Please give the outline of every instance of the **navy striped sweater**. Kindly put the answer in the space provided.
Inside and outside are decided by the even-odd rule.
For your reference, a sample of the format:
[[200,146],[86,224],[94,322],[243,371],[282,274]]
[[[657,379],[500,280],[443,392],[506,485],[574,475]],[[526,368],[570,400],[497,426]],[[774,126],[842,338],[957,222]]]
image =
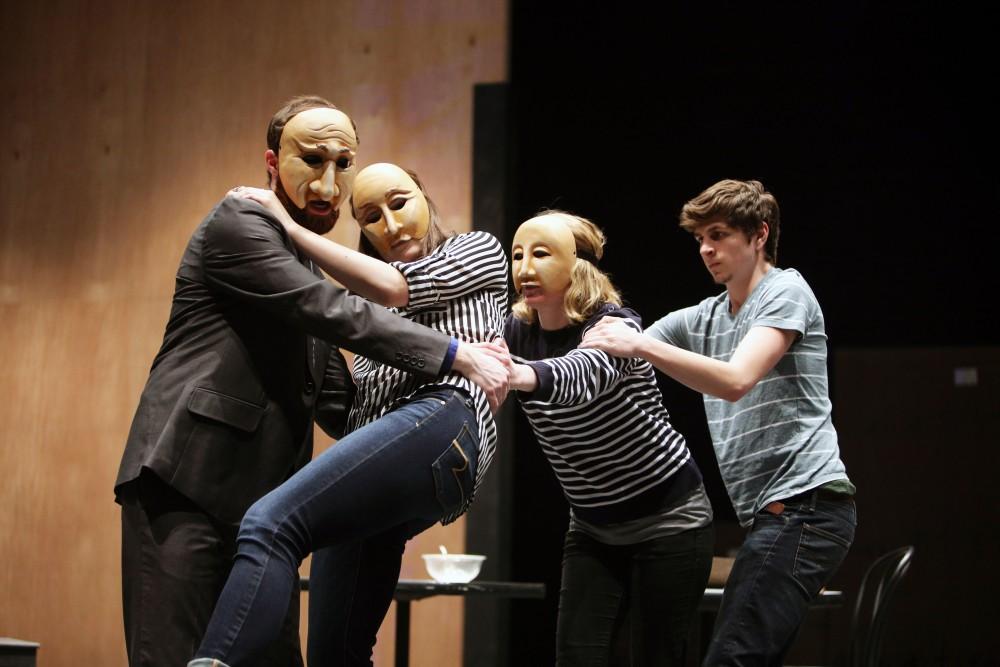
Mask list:
[[539,379],[535,392],[516,392],[522,407],[575,515],[589,522],[614,523],[642,517],[668,506],[701,483],[701,476],[681,434],[672,427],[650,364],[638,358],[619,359],[594,349],[576,349],[585,331],[606,315],[621,317],[635,330],[642,332],[640,317],[633,310],[605,304],[586,322],[552,332],[508,316],[505,337],[514,359],[531,365]]

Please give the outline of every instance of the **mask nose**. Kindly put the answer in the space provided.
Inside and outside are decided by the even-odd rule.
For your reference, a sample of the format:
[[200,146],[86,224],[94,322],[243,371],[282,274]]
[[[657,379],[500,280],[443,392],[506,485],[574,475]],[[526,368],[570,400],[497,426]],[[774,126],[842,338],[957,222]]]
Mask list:
[[524,280],[534,276],[534,272],[533,265],[530,259],[530,256],[526,254],[520,262],[517,273],[519,280],[523,282]]
[[328,162],[325,167],[321,176],[310,185],[312,191],[325,201],[332,201],[338,193],[338,188],[336,182],[336,170],[333,162]]
[[402,228],[402,226],[396,219],[392,210],[384,207],[383,212],[383,217],[385,222],[386,232],[388,236],[396,236]]

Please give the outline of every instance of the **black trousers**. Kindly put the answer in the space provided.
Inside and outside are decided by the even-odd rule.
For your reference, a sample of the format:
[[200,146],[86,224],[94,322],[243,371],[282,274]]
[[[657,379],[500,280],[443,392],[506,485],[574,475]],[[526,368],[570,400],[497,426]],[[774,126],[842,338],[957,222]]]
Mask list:
[[[579,531],[568,531],[565,539],[556,642],[556,664],[560,666],[579,666],[598,667],[627,664],[645,667],[681,666],[685,664],[687,638],[710,573],[714,540],[714,527],[710,525],[629,545],[606,545]],[[626,626],[628,630],[628,657],[621,650]]]
[[[149,472],[121,489],[122,515],[122,589],[126,646],[130,667],[182,667],[194,657],[220,593],[228,577],[236,549],[237,526],[219,522]],[[262,667],[303,667],[298,629],[299,601],[297,587],[293,593],[280,637],[251,664]]]

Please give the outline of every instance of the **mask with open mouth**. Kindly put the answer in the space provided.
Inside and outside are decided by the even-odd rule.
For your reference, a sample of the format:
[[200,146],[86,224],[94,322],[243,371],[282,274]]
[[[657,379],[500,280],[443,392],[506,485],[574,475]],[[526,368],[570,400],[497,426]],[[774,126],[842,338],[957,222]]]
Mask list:
[[314,108],[295,114],[283,128],[278,156],[268,155],[268,162],[276,183],[275,188],[279,198],[297,222],[318,233],[327,233],[338,219],[340,203],[350,195],[356,170],[355,161],[357,138],[349,117],[341,111],[329,108]]
[[560,218],[558,214],[547,214],[527,220],[517,230],[514,237],[511,254],[513,279],[515,288],[524,298],[526,304],[534,308],[562,306],[563,298],[572,281],[572,271],[576,261],[576,246],[573,232]]

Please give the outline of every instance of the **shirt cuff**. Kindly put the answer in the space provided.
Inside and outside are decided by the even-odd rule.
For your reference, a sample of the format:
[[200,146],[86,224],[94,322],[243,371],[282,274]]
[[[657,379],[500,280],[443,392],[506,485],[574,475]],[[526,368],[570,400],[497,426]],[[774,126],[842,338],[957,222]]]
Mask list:
[[456,356],[459,345],[459,339],[452,337],[447,351],[441,366],[441,370],[440,374],[443,375],[450,373]]
[[555,381],[552,369],[550,366],[542,361],[534,361],[527,364],[535,371],[537,378],[537,383],[535,391],[522,393],[526,400],[536,400],[551,401],[553,397]]

